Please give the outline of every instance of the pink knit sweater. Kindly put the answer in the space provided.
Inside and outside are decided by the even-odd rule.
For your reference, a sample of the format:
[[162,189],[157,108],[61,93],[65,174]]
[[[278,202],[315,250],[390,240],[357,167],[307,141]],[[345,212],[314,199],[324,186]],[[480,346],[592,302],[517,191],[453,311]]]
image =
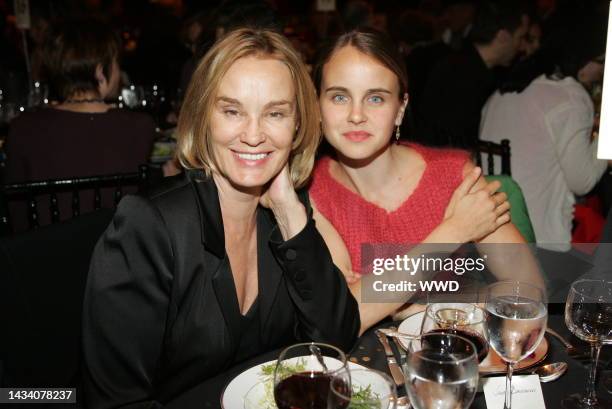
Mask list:
[[346,244],[351,258],[352,270],[367,273],[369,269],[362,270],[361,257],[361,243],[375,244],[410,243],[420,243],[441,223],[446,208],[454,191],[463,179],[463,168],[469,157],[467,151],[430,148],[415,144],[407,144],[422,156],[426,164],[426,168],[413,193],[395,210],[390,212],[364,199],[358,194],[350,190],[331,176],[329,169],[331,160],[328,156],[320,159],[315,166],[312,183],[309,193],[317,208],[334,226]]

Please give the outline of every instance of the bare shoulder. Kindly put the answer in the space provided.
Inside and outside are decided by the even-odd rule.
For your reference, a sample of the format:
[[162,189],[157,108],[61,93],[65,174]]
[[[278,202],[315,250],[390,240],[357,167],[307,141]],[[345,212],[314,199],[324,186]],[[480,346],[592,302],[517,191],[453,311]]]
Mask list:
[[416,149],[409,145],[399,144],[401,145],[393,145],[392,148],[393,156],[397,159],[395,163],[401,164],[400,171],[403,178],[407,180],[411,180],[410,176],[412,176],[416,181],[424,171],[427,165],[425,157]]
[[334,263],[342,272],[346,276],[352,276],[352,267],[350,257],[347,246],[341,236],[333,225],[317,208],[316,202],[311,196],[311,204],[313,211],[313,216],[317,229],[323,238],[332,256]]

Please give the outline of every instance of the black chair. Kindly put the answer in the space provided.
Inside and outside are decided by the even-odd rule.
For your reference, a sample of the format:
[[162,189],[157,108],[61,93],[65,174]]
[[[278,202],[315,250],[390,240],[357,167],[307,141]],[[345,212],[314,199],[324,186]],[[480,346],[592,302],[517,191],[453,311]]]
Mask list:
[[72,192],[71,202],[72,218],[81,214],[81,205],[80,192],[87,190],[93,190],[93,209],[97,210],[102,207],[102,189],[114,189],[113,196],[115,206],[123,195],[123,187],[137,186],[140,191],[145,190],[150,182],[150,169],[148,165],[140,165],[138,172],[113,174],[109,175],[70,178],[7,184],[0,186],[0,236],[11,234],[14,230],[9,209],[9,202],[20,201],[27,204],[27,214],[29,229],[37,229],[39,225],[39,202],[47,196],[50,219],[52,223],[60,222],[60,213],[58,201],[58,194],[64,194]]
[[2,330],[0,337],[0,362],[4,369],[0,382],[1,387],[78,387],[80,379],[79,362],[81,333],[81,315],[84,291],[91,255],[97,241],[112,219],[114,209],[101,209],[62,222],[42,227],[38,229],[6,237],[0,237],[0,323]]
[[504,175],[511,176],[511,167],[510,160],[511,156],[510,141],[507,139],[503,139],[500,144],[493,142],[484,140],[480,140],[476,149],[475,148],[474,157],[475,161],[478,166],[482,167],[482,156],[485,156],[487,160],[486,174],[491,175],[495,175],[495,156],[501,156],[501,174]]

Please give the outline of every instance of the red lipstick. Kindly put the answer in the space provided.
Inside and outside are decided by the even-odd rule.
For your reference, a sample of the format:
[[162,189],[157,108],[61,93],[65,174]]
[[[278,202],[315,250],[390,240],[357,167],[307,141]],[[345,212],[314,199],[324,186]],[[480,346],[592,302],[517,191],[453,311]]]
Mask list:
[[367,139],[371,136],[371,134],[365,131],[349,131],[351,132],[346,132],[342,134],[343,136],[351,141],[356,142],[361,142]]

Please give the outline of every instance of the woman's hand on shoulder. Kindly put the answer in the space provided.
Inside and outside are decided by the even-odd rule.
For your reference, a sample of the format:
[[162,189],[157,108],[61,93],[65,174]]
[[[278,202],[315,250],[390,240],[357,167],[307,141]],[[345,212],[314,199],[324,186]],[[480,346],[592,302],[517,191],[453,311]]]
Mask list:
[[488,235],[510,221],[510,205],[504,192],[497,192],[501,185],[498,181],[488,182],[481,176],[481,169],[468,162],[464,169],[464,180],[455,191],[446,209],[443,223],[445,227],[451,229],[451,234],[460,242],[467,242],[476,241]]

